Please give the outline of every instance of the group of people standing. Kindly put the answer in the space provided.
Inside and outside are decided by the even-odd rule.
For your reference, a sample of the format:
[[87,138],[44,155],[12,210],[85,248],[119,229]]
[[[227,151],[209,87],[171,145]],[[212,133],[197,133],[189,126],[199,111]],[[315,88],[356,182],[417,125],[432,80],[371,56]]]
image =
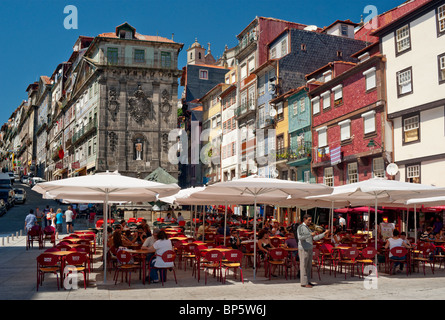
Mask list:
[[63,223],[65,219],[66,225],[66,233],[72,233],[74,230],[74,222],[76,214],[75,210],[73,210],[72,206],[68,206],[67,210],[64,213],[60,207],[55,213],[53,208],[50,208],[48,204],[42,212],[37,206],[35,212],[32,208],[29,213],[25,219],[25,231],[28,232],[33,226],[37,225],[43,228],[50,226],[55,228],[56,232],[56,240],[59,234],[63,232]]

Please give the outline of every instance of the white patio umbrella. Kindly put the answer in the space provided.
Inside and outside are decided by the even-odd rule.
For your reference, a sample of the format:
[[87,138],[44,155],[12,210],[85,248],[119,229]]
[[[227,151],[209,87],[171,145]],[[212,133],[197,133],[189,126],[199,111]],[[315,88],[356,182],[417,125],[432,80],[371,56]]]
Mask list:
[[115,202],[120,201],[155,201],[160,197],[166,197],[178,192],[180,188],[177,184],[164,184],[155,182],[121,175],[116,171],[111,173],[107,172],[52,181],[37,184],[31,189],[41,194],[45,197],[56,199],[69,199],[73,201],[80,200],[87,202],[101,200],[104,204],[104,283],[106,283],[106,268],[108,203],[111,201]]
[[[311,198],[316,198],[329,201],[336,200],[347,199],[361,205],[368,205],[370,201],[374,201],[375,209],[376,213],[379,201],[389,204],[393,202],[402,202],[405,200],[445,195],[445,188],[440,188],[432,186],[398,181],[394,180],[389,180],[381,178],[373,178],[371,179],[346,185],[335,187],[331,194],[322,196],[315,196]],[[375,228],[377,228],[377,214],[375,214]],[[377,250],[377,242],[376,240],[375,245]]]
[[[237,179],[230,181],[217,183],[209,186],[204,191],[193,194],[192,198],[214,200],[218,199],[231,200],[236,201],[235,197],[241,197],[254,204],[254,241],[256,244],[257,211],[257,203],[277,203],[286,199],[290,196],[296,198],[324,194],[331,192],[332,188],[324,185],[316,184],[312,184],[262,177],[255,175],[245,178]],[[254,259],[254,280],[256,277],[256,259]],[[256,245],[254,247],[254,256],[256,256]]]

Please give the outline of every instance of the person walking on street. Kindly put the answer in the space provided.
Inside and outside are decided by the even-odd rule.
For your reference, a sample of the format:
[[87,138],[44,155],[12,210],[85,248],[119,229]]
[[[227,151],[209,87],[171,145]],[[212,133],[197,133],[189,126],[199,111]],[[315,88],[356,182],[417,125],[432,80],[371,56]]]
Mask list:
[[42,213],[38,207],[37,206],[35,214],[37,219],[37,223],[42,229],[45,228],[44,222],[45,218],[43,212]]
[[73,222],[74,217],[74,213],[71,206],[68,206],[68,209],[66,210],[64,215],[66,223],[66,229],[68,234],[74,232],[73,224],[74,220]]
[[37,218],[34,213],[32,209],[31,209],[29,213],[25,218],[25,224],[24,228],[27,234],[32,227],[36,225],[37,221]]
[[316,234],[318,233],[312,231],[309,227],[312,223],[312,216],[305,214],[303,218],[303,222],[298,228],[298,248],[300,264],[300,283],[302,287],[308,288],[312,288],[314,285],[310,281],[312,265],[313,247],[313,241],[317,241],[329,235],[329,230],[321,234]]
[[58,208],[55,216],[55,220],[56,232],[55,237],[57,241],[58,239],[59,234],[63,232],[63,227],[62,229],[63,223],[63,216],[62,209]]

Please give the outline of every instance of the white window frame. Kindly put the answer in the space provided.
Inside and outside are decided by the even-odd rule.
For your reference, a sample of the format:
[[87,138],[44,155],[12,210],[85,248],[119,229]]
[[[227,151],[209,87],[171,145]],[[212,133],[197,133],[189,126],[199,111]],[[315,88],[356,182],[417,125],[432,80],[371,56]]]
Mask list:
[[312,106],[313,114],[317,114],[320,113],[320,97],[316,97],[311,100]]
[[352,120],[348,119],[338,123],[338,124],[340,127],[340,133],[341,141],[345,141],[350,139],[351,137],[351,121]]
[[338,101],[343,99],[343,87],[341,84],[331,89],[334,95],[334,104],[335,106],[335,101]]
[[324,184],[328,186],[333,187],[334,186],[334,182],[333,167],[326,167],[328,168],[324,168],[323,181]]
[[199,72],[199,79],[202,80],[207,80],[209,79],[208,74],[208,70],[204,69],[200,69]]
[[347,183],[349,184],[359,182],[359,174],[357,161],[352,163],[348,163],[347,166]]
[[438,22],[439,31],[440,33],[445,32],[445,5],[441,5],[443,6],[438,7],[437,12],[438,12],[437,16]]
[[385,172],[384,161],[383,157],[379,157],[381,158],[374,158],[373,161],[372,165],[373,173],[373,178],[385,178],[386,176]]
[[439,81],[445,81],[445,55],[442,55],[439,59],[439,70],[440,76]]
[[377,81],[376,80],[376,69],[374,66],[373,68],[366,70],[363,74],[365,77],[366,87],[366,91],[372,90],[372,89],[376,88]]
[[331,107],[331,92],[329,91],[327,91],[320,95],[323,97],[323,109],[326,109]]
[[306,108],[306,99],[307,98],[304,97],[300,98],[300,112],[303,113],[305,112]]
[[407,166],[406,171],[407,177],[408,179],[415,178],[420,178],[420,165],[418,164],[415,165]]
[[406,25],[396,30],[396,51],[397,53],[401,53],[411,48],[410,32],[410,28],[409,24]]
[[[414,115],[414,116],[407,118],[403,119],[403,137],[404,143],[408,143],[418,141],[420,140],[420,116],[418,115]],[[417,132],[417,139],[415,140],[410,141],[406,141],[406,137],[407,133],[416,130]]]
[[287,55],[287,38],[286,38],[282,40],[281,45],[281,57],[284,57],[282,56]]
[[293,113],[294,116],[298,114],[298,100],[296,100],[292,103]]
[[397,76],[398,92],[399,96],[401,96],[407,94],[412,93],[413,89],[412,80],[412,69],[408,69],[401,71],[397,72]]
[[319,148],[324,147],[326,147],[328,143],[327,142],[327,126],[324,126],[324,127],[316,129],[316,131],[318,134],[318,146]]
[[360,116],[363,118],[363,123],[364,133],[365,135],[376,131],[376,116],[375,118],[376,112],[373,110],[370,111],[365,113]]

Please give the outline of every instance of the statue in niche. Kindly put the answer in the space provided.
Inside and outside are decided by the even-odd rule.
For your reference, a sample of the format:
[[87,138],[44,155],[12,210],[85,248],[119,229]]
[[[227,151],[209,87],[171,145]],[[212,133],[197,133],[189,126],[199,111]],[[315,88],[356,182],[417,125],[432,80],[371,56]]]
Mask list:
[[146,140],[142,138],[138,138],[133,140],[133,159],[136,160],[143,160],[144,144],[144,140]]
[[110,112],[112,120],[116,122],[117,114],[119,111],[119,102],[117,98],[116,88],[112,88],[109,92],[108,107],[108,111]]
[[129,100],[129,108],[128,108],[130,115],[137,123],[141,125],[147,120],[154,120],[155,117],[154,110],[152,103],[146,96],[142,90],[140,84],[137,90]]
[[168,122],[168,118],[171,113],[172,108],[169,102],[170,98],[170,96],[167,90],[164,89],[162,93],[162,100],[160,110],[162,113],[166,122]]
[[109,135],[110,143],[110,148],[112,152],[114,152],[116,151],[116,147],[118,140],[118,136],[115,132],[111,131],[113,132],[109,132],[108,137]]

